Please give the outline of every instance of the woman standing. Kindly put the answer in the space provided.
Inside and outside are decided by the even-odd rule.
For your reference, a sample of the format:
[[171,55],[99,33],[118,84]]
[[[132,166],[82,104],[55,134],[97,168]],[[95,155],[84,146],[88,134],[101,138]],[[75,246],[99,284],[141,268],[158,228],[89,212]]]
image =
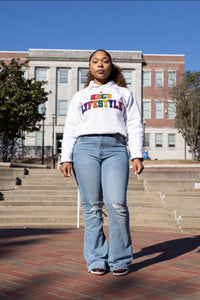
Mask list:
[[[71,176],[71,171],[72,165],[79,188],[83,205],[85,227],[84,244],[84,254],[89,272],[96,275],[102,275],[109,271],[113,271],[113,275],[126,275],[129,271],[129,267],[133,258],[132,247],[129,224],[129,214],[126,202],[126,196],[129,172],[129,161],[126,147],[126,143],[128,144],[133,162],[133,168],[135,173],[139,174],[143,171],[142,159],[143,129],[140,114],[137,103],[131,92],[126,87],[125,80],[119,68],[112,63],[112,58],[108,52],[100,49],[92,53],[89,59],[89,65],[90,69],[85,88],[75,94],[72,100],[66,120],[63,139],[61,161],[62,165],[61,170],[66,177]],[[102,214],[103,198],[109,217],[109,246],[103,230],[103,221]]]

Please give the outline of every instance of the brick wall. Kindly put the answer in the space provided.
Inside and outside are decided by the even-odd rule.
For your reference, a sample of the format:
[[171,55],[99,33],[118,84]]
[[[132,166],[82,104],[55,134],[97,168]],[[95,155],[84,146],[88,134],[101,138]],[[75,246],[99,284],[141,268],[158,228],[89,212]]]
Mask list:
[[[185,62],[185,55],[143,55],[144,64],[143,66],[143,70],[151,71],[151,86],[147,86],[142,88],[143,92],[143,99],[151,99],[151,119],[146,119],[146,126],[155,127],[174,127],[174,120],[168,119],[168,101],[172,99],[171,92],[173,87],[168,87],[168,71],[176,71],[176,82],[180,81],[181,77],[184,72]],[[164,119],[155,119],[155,100],[162,100],[164,103]],[[163,87],[155,87],[155,71],[160,71],[162,70],[164,74],[164,83]]]
[[17,59],[18,57],[21,61],[25,61],[28,58],[29,54],[29,52],[1,52],[0,50],[0,61],[2,60],[6,62],[7,63],[9,63],[13,58]]

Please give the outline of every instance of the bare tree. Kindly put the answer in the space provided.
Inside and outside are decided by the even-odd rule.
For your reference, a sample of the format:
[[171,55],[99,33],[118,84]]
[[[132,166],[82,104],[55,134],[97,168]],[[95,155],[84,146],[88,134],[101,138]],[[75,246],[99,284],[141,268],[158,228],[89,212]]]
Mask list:
[[182,135],[186,142],[189,146],[192,154],[192,161],[199,157],[198,141],[200,133],[200,72],[196,72],[186,71],[183,77],[181,82],[176,85],[173,89],[172,96],[175,102],[176,106],[176,114],[175,125],[178,130]]

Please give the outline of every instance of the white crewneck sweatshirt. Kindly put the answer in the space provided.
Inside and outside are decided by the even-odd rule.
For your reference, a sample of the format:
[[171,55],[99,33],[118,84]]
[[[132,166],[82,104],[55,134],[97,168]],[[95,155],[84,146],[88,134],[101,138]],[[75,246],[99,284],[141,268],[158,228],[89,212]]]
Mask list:
[[91,81],[88,87],[75,93],[72,99],[66,119],[63,138],[62,149],[61,162],[69,162],[73,161],[73,150],[75,142],[79,136],[94,134],[116,134],[118,133],[122,135],[126,138],[129,149],[131,153],[131,158],[142,158],[143,138],[143,128],[141,120],[141,117],[137,102],[133,96],[129,89],[117,86],[113,80],[103,85],[99,85]]

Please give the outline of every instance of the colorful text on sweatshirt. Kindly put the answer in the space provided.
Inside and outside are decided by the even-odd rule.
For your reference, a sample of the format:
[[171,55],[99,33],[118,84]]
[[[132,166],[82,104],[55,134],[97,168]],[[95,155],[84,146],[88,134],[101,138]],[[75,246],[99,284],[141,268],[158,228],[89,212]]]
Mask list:
[[110,94],[93,94],[95,95],[91,95],[90,101],[89,101],[85,103],[81,106],[82,112],[82,114],[86,112],[87,110],[99,108],[106,107],[104,108],[109,108],[118,109],[122,111],[122,102],[117,100],[112,100],[112,95]]

